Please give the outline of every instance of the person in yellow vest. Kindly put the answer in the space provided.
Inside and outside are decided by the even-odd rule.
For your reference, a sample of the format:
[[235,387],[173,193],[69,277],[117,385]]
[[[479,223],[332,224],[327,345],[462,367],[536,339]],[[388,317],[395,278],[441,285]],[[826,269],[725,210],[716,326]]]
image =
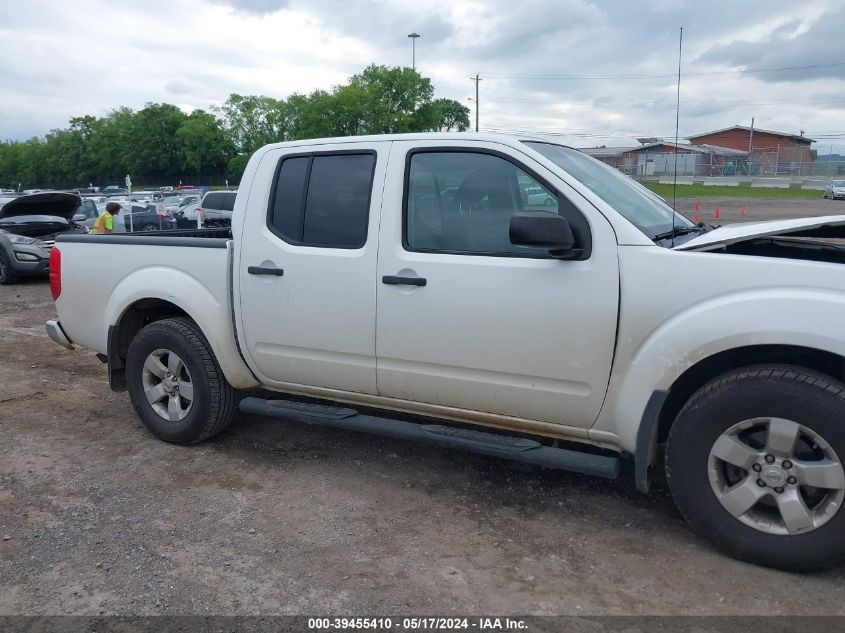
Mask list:
[[105,212],[98,217],[91,230],[91,233],[98,234],[109,234],[114,232],[114,220],[113,215],[119,213],[121,209],[120,205],[116,202],[110,202],[106,205]]

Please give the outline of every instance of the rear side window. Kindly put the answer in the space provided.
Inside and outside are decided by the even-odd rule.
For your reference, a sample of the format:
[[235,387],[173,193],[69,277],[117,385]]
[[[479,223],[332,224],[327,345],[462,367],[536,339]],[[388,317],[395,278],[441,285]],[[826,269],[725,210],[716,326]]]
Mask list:
[[345,153],[341,154],[285,157],[279,166],[269,208],[268,225],[278,236],[293,244],[339,248],[360,248],[366,241],[371,191],[376,157],[374,153]]

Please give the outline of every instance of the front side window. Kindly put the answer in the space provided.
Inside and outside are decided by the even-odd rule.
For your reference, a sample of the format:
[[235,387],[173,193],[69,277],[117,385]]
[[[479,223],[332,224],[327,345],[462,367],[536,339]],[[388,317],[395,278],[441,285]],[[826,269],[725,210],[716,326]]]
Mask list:
[[540,210],[558,213],[559,201],[557,194],[511,162],[495,155],[471,152],[444,151],[415,153],[411,156],[408,174],[405,237],[406,246],[412,250],[503,255],[541,255],[539,249],[515,246],[510,243],[509,230],[511,216],[518,211]]
[[278,170],[268,215],[268,226],[279,236],[292,244],[340,248],[360,248],[366,241],[371,191],[376,158],[373,153],[345,153],[328,155],[298,156],[283,159]]

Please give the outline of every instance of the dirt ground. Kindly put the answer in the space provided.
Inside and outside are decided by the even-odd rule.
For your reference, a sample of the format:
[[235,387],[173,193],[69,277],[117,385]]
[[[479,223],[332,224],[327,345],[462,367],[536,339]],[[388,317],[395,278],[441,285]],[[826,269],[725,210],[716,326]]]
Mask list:
[[[630,472],[613,482],[392,440],[244,415],[222,436],[193,448],[181,448],[157,441],[140,426],[125,395],[109,392],[104,366],[89,351],[66,351],[47,340],[42,323],[55,314],[46,281],[32,281],[0,290],[0,615],[19,614],[579,614],[711,614],[808,615],[845,614],[845,567],[818,574],[795,575],[747,565],[724,557],[688,530],[663,486],[647,497],[635,492]],[[782,213],[807,201],[757,201],[754,214]]]

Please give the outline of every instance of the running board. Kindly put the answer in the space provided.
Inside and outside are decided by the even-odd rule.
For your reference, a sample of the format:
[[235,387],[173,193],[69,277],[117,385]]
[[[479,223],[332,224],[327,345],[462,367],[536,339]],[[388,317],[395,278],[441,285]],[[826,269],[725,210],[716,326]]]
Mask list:
[[621,465],[619,458],[569,450],[547,446],[530,439],[434,424],[422,424],[357,413],[355,409],[281,400],[271,400],[249,397],[240,402],[240,411],[325,426],[358,431],[378,435],[439,445],[497,457],[606,478],[615,479],[619,474]]

